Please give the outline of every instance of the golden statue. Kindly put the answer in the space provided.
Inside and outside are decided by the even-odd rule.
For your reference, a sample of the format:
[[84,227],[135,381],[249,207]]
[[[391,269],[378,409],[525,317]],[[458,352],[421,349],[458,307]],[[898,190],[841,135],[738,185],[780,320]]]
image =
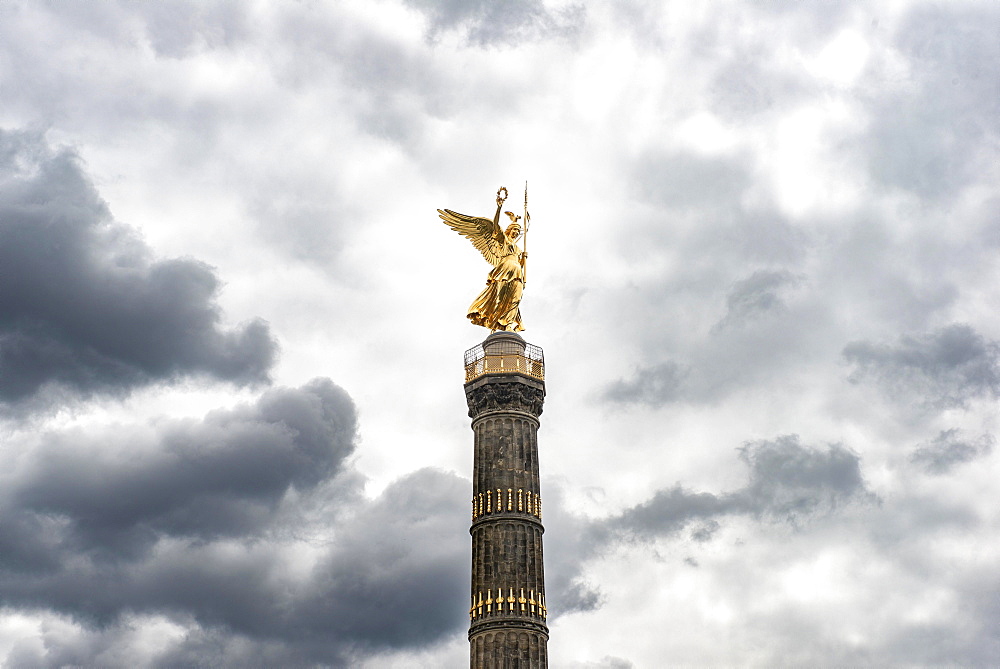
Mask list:
[[[475,247],[494,267],[488,275],[486,287],[469,307],[467,317],[473,324],[485,327],[491,330],[523,331],[519,307],[525,282],[527,251],[523,252],[516,242],[521,236],[520,217],[509,211],[504,212],[512,221],[503,232],[498,224],[503,204],[508,195],[506,187],[500,187],[496,196],[497,209],[493,219],[468,216],[449,210],[438,210],[441,219],[451,228],[469,239]],[[525,194],[525,225],[531,220],[527,210],[527,188]]]

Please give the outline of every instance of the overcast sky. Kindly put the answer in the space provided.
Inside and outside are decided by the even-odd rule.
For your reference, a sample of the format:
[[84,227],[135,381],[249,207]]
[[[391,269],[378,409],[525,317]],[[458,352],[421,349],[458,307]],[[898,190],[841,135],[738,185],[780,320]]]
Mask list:
[[1000,657],[1000,419],[1000,4],[993,2],[711,2],[512,0],[57,2],[0,0],[0,665],[441,667],[466,665],[472,439],[462,385],[462,352],[489,334],[463,318],[490,269],[473,247],[438,220],[437,207],[491,217],[497,188],[508,186],[515,211],[529,181],[532,219],[523,336],[546,351],[548,395],[539,433],[552,667],[994,665]]

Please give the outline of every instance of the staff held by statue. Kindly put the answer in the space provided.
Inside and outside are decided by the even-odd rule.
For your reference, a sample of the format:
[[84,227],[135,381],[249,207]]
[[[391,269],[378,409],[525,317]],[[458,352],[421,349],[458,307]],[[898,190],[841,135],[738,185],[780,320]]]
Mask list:
[[527,236],[530,229],[530,215],[528,211],[528,194],[527,181],[525,182],[524,199],[524,208],[523,219],[524,223],[523,244],[523,260],[522,264],[523,268],[523,281],[526,286],[526,278],[527,272],[526,268],[528,255],[527,248]]

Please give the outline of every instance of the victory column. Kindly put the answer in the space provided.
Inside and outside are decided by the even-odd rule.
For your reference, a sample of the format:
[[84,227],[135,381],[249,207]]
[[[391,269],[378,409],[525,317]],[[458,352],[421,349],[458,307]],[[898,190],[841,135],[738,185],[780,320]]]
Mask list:
[[[472,557],[470,625],[470,666],[474,669],[546,669],[548,635],[542,547],[542,504],[539,481],[537,432],[545,394],[543,350],[526,342],[516,333],[523,330],[519,306],[525,282],[527,253],[516,244],[522,238],[521,217],[505,211],[511,222],[503,231],[498,223],[507,192],[503,186],[497,193],[494,219],[471,217],[448,210],[438,210],[441,218],[453,229],[469,239],[492,266],[486,286],[469,308],[467,316],[472,323],[492,330],[484,342],[465,352],[465,390],[474,436],[472,519]],[[524,245],[530,223],[525,188]]]

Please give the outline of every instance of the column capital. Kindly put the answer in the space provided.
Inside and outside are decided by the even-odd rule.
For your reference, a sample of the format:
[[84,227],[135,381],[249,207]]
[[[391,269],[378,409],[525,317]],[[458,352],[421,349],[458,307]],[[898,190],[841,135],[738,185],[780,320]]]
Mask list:
[[500,411],[508,411],[526,413],[536,418],[542,414],[545,391],[544,382],[518,374],[487,375],[465,384],[465,389],[470,418],[474,419],[485,413]]

